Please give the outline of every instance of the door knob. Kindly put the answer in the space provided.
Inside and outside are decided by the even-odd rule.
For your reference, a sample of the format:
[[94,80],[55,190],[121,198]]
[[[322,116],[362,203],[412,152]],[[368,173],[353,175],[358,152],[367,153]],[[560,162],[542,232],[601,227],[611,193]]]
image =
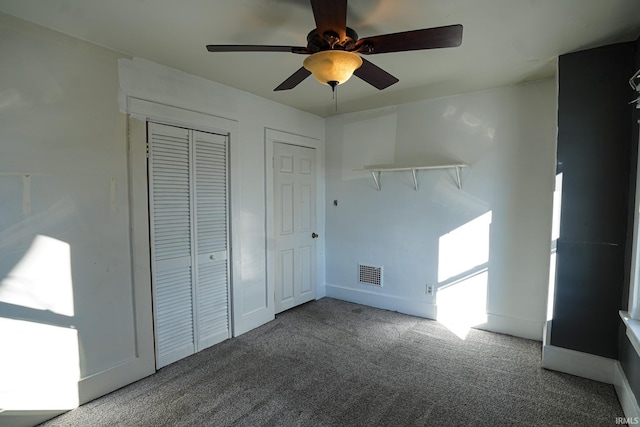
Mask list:
[[318,238],[319,236],[317,233],[313,232],[312,234],[312,238]]

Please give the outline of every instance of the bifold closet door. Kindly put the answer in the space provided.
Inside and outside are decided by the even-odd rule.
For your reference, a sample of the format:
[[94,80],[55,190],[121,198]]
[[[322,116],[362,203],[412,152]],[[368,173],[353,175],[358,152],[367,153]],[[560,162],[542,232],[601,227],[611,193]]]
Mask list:
[[230,337],[230,317],[228,253],[228,225],[227,140],[226,136],[194,131],[193,136],[195,147],[195,195],[196,207],[195,211],[197,267],[196,292],[197,336],[198,340],[196,352]]
[[230,337],[229,306],[227,202],[227,137],[149,122],[148,134],[149,150],[149,182],[153,304],[157,369]]

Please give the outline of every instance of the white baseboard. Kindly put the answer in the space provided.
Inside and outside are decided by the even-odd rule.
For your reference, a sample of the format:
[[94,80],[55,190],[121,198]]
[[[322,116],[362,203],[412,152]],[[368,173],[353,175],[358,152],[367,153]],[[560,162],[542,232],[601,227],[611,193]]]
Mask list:
[[27,376],[23,378],[22,383],[0,394],[0,426],[13,427],[33,426],[77,407],[82,404],[120,388],[155,372],[154,360],[141,357],[132,357],[117,365],[76,381],[68,374],[57,375],[54,371],[49,378],[46,374],[43,378]]
[[155,360],[141,357],[133,357],[117,365],[100,372],[81,379],[78,383],[79,404],[83,404],[120,388],[133,382],[155,373]]
[[635,419],[640,419],[640,408],[637,400],[632,390],[620,363],[616,361],[616,368],[614,372],[614,386],[625,415],[625,417]]
[[326,284],[326,296],[328,297],[379,308],[430,319],[436,319],[436,305],[423,301],[419,301],[406,298],[386,295],[378,292],[349,288],[336,285]]
[[617,361],[613,359],[549,345],[543,345],[543,355],[542,366],[547,369],[558,371],[602,382],[614,385],[616,377],[616,367]]
[[542,341],[543,335],[544,322],[497,315],[489,313],[487,315],[487,323],[483,325],[478,326],[479,329],[535,340]]
[[326,297],[326,286],[323,282],[323,284],[319,284],[317,287],[316,296],[316,300]]
[[[347,301],[389,310],[435,320],[437,319],[437,304],[401,297],[386,295],[378,292],[361,289],[350,288],[336,285],[326,284],[326,296]],[[543,322],[532,321],[491,314],[487,314],[487,323],[476,327],[479,329],[521,337],[540,341],[542,338]]]

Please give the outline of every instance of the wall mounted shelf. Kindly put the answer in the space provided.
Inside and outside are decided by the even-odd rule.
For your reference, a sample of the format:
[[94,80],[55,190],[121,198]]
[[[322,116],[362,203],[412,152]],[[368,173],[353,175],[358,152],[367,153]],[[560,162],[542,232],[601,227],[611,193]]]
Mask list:
[[417,192],[418,186],[417,171],[422,170],[451,169],[455,169],[456,177],[456,182],[458,189],[462,189],[461,182],[461,169],[469,166],[463,163],[458,164],[437,165],[431,166],[414,166],[406,167],[366,166],[362,169],[353,170],[356,172],[361,172],[366,171],[371,173],[378,191],[381,191],[380,178],[382,172],[388,172],[411,171],[414,184],[414,188]]

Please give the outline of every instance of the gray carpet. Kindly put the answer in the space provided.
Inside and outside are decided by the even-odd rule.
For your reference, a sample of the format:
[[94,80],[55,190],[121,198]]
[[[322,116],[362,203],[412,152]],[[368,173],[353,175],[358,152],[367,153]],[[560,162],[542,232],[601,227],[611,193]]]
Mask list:
[[227,341],[159,370],[156,374],[89,403],[47,422],[44,426],[317,426],[499,426],[590,426],[615,425],[615,417],[624,416],[612,386],[581,378],[541,369],[541,346],[539,342],[472,329],[466,340],[461,340],[437,322],[332,299],[325,298],[290,310],[277,316],[276,320],[239,337]]

